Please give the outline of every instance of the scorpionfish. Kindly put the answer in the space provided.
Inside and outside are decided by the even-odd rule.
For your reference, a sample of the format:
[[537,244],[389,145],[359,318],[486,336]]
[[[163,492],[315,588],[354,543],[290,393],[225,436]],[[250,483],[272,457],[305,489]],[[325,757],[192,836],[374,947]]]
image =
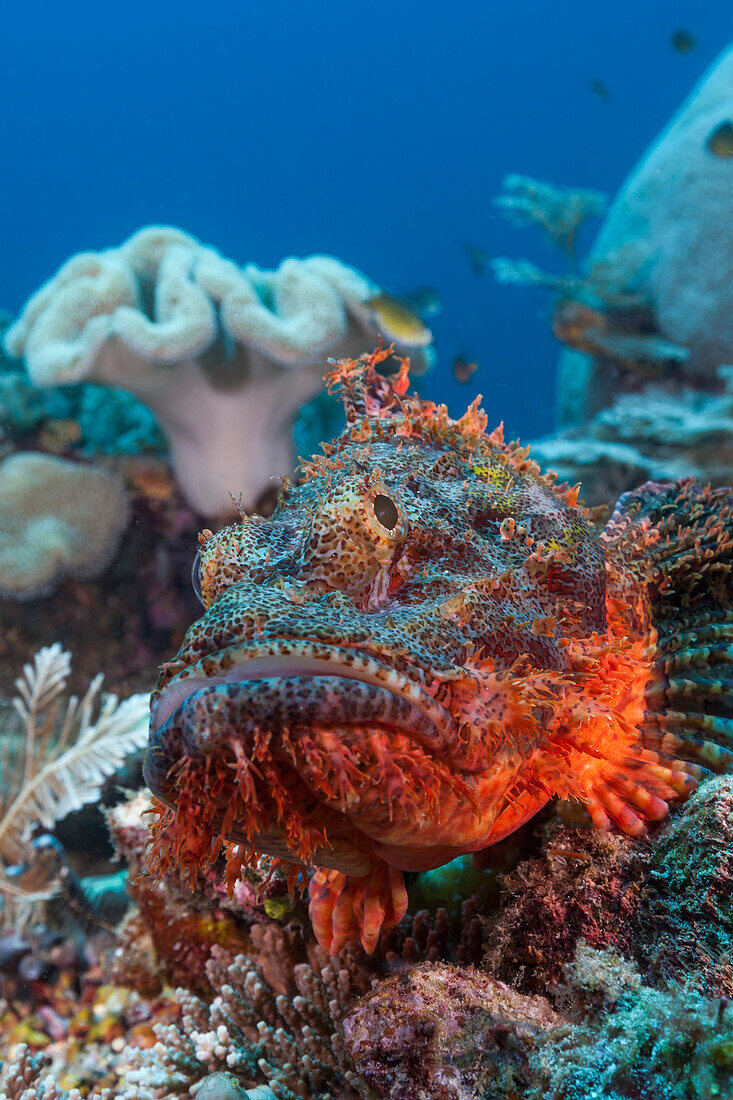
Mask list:
[[338,364],[326,378],[345,403],[346,425],[340,436],[302,466],[298,483],[284,482],[273,516],[244,515],[235,525],[201,535],[196,574],[205,614],[188,629],[178,656],[164,666],[151,701],[151,731],[144,775],[157,800],[151,859],[159,874],[176,867],[193,883],[198,872],[224,858],[229,885],[265,853],[309,876],[309,911],[316,938],[332,954],[353,940],[373,952],[381,931],[399,922],[408,906],[403,872],[430,869],[504,839],[555,797],[583,802],[596,827],[639,835],[711,771],[727,770],[733,761],[733,704],[729,678],[733,648],[733,492],[693,482],[650,483],[621,497],[605,527],[578,502],[578,491],[541,472],[524,447],[504,441],[501,427],[488,435],[478,397],[461,419],[451,420],[445,407],[408,395],[407,363],[389,378],[375,369],[388,353],[383,350]]

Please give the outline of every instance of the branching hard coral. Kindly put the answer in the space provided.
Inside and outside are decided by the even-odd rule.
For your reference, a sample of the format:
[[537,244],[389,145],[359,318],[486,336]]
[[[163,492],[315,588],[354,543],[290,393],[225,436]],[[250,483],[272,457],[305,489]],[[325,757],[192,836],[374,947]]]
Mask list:
[[[0,1100],[82,1100],[82,1093],[76,1088],[69,1090],[61,1087],[53,1076],[48,1074],[45,1069],[46,1061],[43,1054],[32,1055],[28,1047],[21,1044],[12,1063],[0,1069]],[[113,1100],[112,1091],[107,1089],[96,1095],[95,1100]]]
[[[296,462],[290,430],[299,407],[322,388],[323,363],[328,355],[359,354],[379,332],[363,307],[377,288],[358,272],[325,255],[285,260],[274,273],[250,265],[243,269],[176,228],[152,227],[141,230],[119,248],[74,256],[29,301],[4,338],[8,352],[25,360],[31,379],[39,386],[57,386],[86,379],[128,390],[152,410],[167,437],[177,478],[190,505],[202,515],[231,515],[230,492],[251,508],[274,476],[291,473]],[[417,357],[424,358],[426,349],[416,348]]]
[[434,913],[424,908],[412,914],[408,913],[398,925],[385,934],[380,948],[389,966],[393,968],[398,965],[413,965],[418,962],[452,961],[464,965],[480,963],[484,954],[483,903],[477,895],[461,901],[459,917],[451,919],[445,907],[439,906]]
[[594,190],[564,189],[517,174],[509,174],[503,181],[504,193],[493,200],[494,204],[513,224],[521,226],[532,225],[538,226],[553,244],[571,257],[575,254],[577,233],[584,221],[602,216],[607,206],[606,196]]
[[104,469],[39,453],[23,452],[6,457],[0,464],[0,596],[28,599],[48,594],[63,576],[93,577],[107,566],[114,554],[128,522],[130,507],[124,485],[119,477]]
[[352,1100],[360,1095],[356,1088],[354,1071],[340,1035],[340,1022],[353,1001],[368,988],[368,980],[345,960],[328,959],[319,952],[312,966],[304,962],[293,967],[294,996],[277,994],[246,955],[233,958],[220,948],[215,948],[207,969],[212,988],[219,990],[210,1005],[181,989],[177,995],[182,1006],[181,1025],[155,1026],[158,1043],[150,1050],[128,1049],[123,1056],[135,1066],[127,1075],[124,1096],[134,1100],[173,1100],[186,1090],[195,1092],[195,1085],[213,1072],[230,1072],[245,1088],[265,1080],[280,1099]]
[[[16,684],[19,693],[13,703],[23,725],[18,735],[5,735],[0,763],[0,889],[8,912],[16,910],[24,901],[32,903],[38,895],[34,872],[36,853],[31,842],[34,828],[49,829],[68,813],[98,798],[101,783],[120,766],[128,754],[146,744],[148,707],[147,695],[137,694],[120,703],[115,695],[101,695],[102,675],[95,678],[82,699],[63,697],[70,668],[70,655],[58,643],[40,650],[32,665],[27,664]],[[11,864],[17,868],[14,877],[7,875]]]
[[420,910],[411,917],[408,913],[399,924],[385,935],[380,947],[388,963],[392,966],[399,964],[411,965],[423,961],[435,962],[450,958],[450,926],[446,908],[441,907],[433,914],[426,910]]

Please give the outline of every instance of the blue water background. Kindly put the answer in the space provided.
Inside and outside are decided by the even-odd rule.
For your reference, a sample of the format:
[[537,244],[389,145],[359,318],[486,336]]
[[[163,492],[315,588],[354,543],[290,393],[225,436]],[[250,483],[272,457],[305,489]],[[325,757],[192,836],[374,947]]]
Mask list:
[[[0,121],[2,150],[0,304],[14,311],[71,253],[118,244],[141,225],[158,222],[178,225],[239,262],[276,265],[284,256],[326,251],[360,268],[393,292],[434,284],[443,302],[443,314],[432,320],[440,360],[429,390],[458,413],[479,389],[492,422],[504,419],[510,432],[528,438],[552,428],[557,348],[548,330],[549,300],[544,293],[496,285],[490,274],[475,278],[463,250],[464,241],[483,246],[491,255],[526,256],[559,269],[562,260],[530,230],[511,229],[491,207],[504,175],[512,170],[558,183],[613,190],[733,33],[733,4],[674,0],[452,0],[350,2],[274,0],[268,3],[94,4],[73,2],[5,5],[0,50]],[[458,351],[478,359],[482,370],[463,388],[453,380],[449,363]],[[673,51],[669,35],[677,28],[687,28],[698,41],[692,54]],[[605,83],[612,99],[604,103],[588,87],[593,77]]]

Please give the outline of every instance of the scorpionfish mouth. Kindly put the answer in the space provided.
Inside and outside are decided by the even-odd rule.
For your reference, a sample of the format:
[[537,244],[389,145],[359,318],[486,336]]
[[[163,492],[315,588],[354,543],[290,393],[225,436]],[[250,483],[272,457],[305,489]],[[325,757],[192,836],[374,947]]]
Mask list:
[[218,834],[278,857],[333,867],[356,875],[369,869],[368,852],[383,839],[395,844],[414,830],[418,805],[412,796],[417,775],[421,791],[432,770],[443,772],[442,758],[456,738],[453,716],[414,678],[365,651],[332,644],[271,639],[265,642],[245,641],[182,667],[152,699],[150,743],[145,764],[145,778],[153,793],[166,805],[179,807],[188,790],[206,791],[206,816],[219,818]]

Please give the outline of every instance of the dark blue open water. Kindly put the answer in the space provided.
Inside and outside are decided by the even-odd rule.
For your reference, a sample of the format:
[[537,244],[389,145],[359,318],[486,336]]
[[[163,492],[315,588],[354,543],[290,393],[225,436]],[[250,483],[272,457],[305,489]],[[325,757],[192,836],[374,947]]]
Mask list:
[[[372,0],[368,3],[296,1],[102,5],[79,0],[66,4],[44,2],[4,6],[0,47],[0,127],[2,142],[0,305],[14,311],[71,253],[115,245],[140,226],[155,222],[177,224],[237,261],[273,265],[285,256],[327,251],[364,270],[392,292],[433,284],[443,300],[443,313],[432,321],[441,362],[429,388],[457,413],[480,388],[492,421],[504,418],[509,431],[527,438],[551,429],[556,351],[548,326],[549,302],[544,294],[495,285],[490,272],[478,280],[471,272],[462,244],[473,241],[493,255],[529,255],[543,263],[561,263],[531,230],[514,230],[497,216],[491,203],[506,172],[517,171],[558,183],[613,191],[733,32],[733,6],[720,0],[617,0],[613,3],[534,0]],[[483,369],[462,389],[451,379],[450,362],[458,350],[478,359]],[[690,31],[697,47],[684,56],[671,48],[669,35],[679,27]],[[603,102],[588,86],[594,77],[607,87],[611,98]]]

